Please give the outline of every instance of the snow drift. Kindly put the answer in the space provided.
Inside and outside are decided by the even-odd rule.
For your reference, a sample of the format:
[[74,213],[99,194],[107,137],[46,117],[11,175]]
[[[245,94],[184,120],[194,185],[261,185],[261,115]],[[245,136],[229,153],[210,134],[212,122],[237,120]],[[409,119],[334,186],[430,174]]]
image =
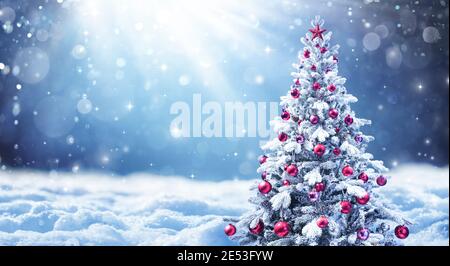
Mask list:
[[[179,177],[167,177],[141,174],[123,178],[112,177],[100,174],[71,175],[67,174],[50,175],[42,173],[12,172],[1,172],[0,177],[0,245],[235,245],[223,234],[223,217],[239,216],[251,206],[246,202],[250,194],[249,187],[258,180],[234,180],[218,182],[200,181]],[[393,177],[383,191],[387,201],[396,204],[414,224],[411,228],[411,236],[403,242],[407,245],[449,245],[448,219],[449,207],[449,168],[436,168],[425,165],[407,165],[390,172]]]

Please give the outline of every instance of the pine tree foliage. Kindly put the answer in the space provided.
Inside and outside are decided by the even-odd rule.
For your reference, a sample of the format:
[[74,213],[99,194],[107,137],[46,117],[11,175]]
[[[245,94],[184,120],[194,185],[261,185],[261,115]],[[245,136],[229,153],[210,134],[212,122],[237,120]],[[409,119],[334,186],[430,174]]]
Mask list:
[[[252,211],[243,215],[236,225],[238,232],[231,238],[244,245],[402,245],[394,236],[394,226],[409,223],[381,201],[376,191],[380,186],[376,180],[388,170],[381,161],[374,160],[373,155],[366,152],[367,144],[375,139],[363,133],[360,128],[366,125],[371,125],[371,121],[357,117],[349,105],[357,102],[357,98],[349,93],[345,87],[346,79],[338,75],[338,55],[339,45],[331,45],[332,32],[315,33],[309,32],[301,40],[304,46],[298,56],[298,63],[294,64],[293,85],[286,95],[282,96],[280,104],[287,117],[276,117],[270,124],[275,133],[288,135],[286,140],[281,137],[269,141],[262,147],[267,157],[260,165],[257,171],[265,176],[265,180],[271,184],[271,191],[265,194],[258,191],[257,184],[253,187],[255,195],[248,200],[256,207]],[[281,238],[274,231],[274,225],[279,221],[286,221],[289,226],[289,233]],[[325,21],[317,16],[311,23],[313,28],[321,29]],[[341,204],[344,200],[349,202],[351,207],[350,213],[343,213]],[[265,228],[259,233],[252,233],[249,229],[256,227],[261,221]],[[319,217],[326,217],[328,222],[326,227],[322,228],[317,225]],[[360,229],[366,229],[370,236],[366,239],[357,236]],[[357,199],[370,195],[369,202],[360,204]],[[292,165],[299,171],[290,175],[286,169]],[[325,148],[323,154],[314,150],[320,143]],[[345,167],[351,167],[353,173],[344,175]],[[325,189],[318,191],[317,184],[322,184]],[[333,117],[329,114],[332,109],[338,114]],[[367,181],[359,175],[366,174]]]

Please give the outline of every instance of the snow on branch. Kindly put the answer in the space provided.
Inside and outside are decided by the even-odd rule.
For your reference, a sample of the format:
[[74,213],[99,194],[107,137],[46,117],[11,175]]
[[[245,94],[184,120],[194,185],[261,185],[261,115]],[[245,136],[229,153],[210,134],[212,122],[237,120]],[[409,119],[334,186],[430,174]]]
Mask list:
[[305,181],[307,181],[310,186],[311,184],[311,186],[322,181],[322,177],[320,173],[320,168],[318,167],[316,168],[315,168],[304,176]]
[[272,203],[272,208],[276,211],[281,209],[281,208],[285,209],[289,207],[291,203],[291,198],[290,194],[288,190],[286,190],[284,191],[279,193],[274,196],[270,199],[271,205]]

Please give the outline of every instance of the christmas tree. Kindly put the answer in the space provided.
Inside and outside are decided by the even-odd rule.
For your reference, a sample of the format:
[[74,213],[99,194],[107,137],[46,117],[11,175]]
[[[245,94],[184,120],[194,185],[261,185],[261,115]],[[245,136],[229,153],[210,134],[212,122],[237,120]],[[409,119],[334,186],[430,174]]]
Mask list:
[[409,231],[406,221],[382,201],[376,191],[380,187],[386,185],[388,179],[384,174],[387,170],[382,161],[374,160],[372,154],[366,152],[367,144],[375,139],[359,131],[362,126],[372,124],[369,120],[357,118],[350,107],[351,103],[357,102],[357,98],[348,93],[344,86],[346,79],[338,75],[338,45],[330,46],[331,33],[322,28],[324,22],[319,16],[312,21],[312,28],[301,40],[305,47],[299,54],[299,62],[292,66],[297,70],[292,73],[293,83],[287,95],[281,97],[282,114],[269,123],[279,136],[261,147],[267,153],[260,157],[258,171],[261,175],[263,181],[254,187],[256,195],[249,200],[257,207],[242,217],[235,225],[232,221],[225,229],[226,234],[243,245],[401,245],[400,239],[407,238]]

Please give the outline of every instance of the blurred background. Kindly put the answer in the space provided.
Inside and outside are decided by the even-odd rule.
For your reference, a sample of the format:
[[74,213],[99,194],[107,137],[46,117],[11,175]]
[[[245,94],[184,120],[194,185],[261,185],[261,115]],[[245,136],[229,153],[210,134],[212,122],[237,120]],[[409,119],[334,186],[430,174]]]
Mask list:
[[347,78],[347,89],[360,100],[352,106],[359,117],[371,119],[374,125],[365,128],[365,132],[377,137],[368,150],[392,168],[408,163],[424,163],[440,166],[448,166],[449,144],[449,111],[448,107],[449,79],[448,1],[441,0],[423,1],[344,0],[334,1],[310,0],[190,0],[83,0],[0,0],[0,165],[2,171],[29,169],[47,171],[51,173],[99,171],[119,176],[140,172],[213,180],[256,177],[257,158],[260,154],[260,138],[179,138],[171,132],[170,125],[175,116],[169,113],[172,103],[183,101],[192,106],[193,94],[200,93],[203,101],[231,102],[275,102],[290,89],[292,67],[302,46],[299,40],[310,28],[310,20],[319,15],[325,19],[325,29],[334,33],[333,42],[341,46],[339,62],[340,74]]

